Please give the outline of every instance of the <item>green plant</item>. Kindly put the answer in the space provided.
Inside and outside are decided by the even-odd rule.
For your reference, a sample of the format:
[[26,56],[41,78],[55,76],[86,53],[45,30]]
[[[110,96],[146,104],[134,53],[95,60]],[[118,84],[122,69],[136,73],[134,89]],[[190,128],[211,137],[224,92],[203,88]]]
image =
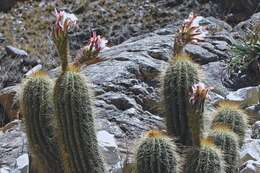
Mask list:
[[39,72],[26,79],[24,82],[22,90],[21,107],[22,113],[24,116],[26,128],[26,132],[28,139],[30,149],[34,166],[39,173],[52,173],[53,171],[62,173],[63,171],[62,165],[59,156],[58,148],[55,142],[54,135],[54,130],[50,125],[53,118],[53,110],[52,91],[53,87],[51,79],[48,78],[48,76],[41,72]]
[[84,173],[88,172],[93,173],[105,173],[103,160],[99,152],[97,138],[95,132],[94,117],[92,107],[91,105],[92,101],[87,79],[82,75],[78,73],[79,67],[74,64],[68,65],[68,39],[67,31],[76,20],[75,16],[71,14],[67,14],[62,11],[60,12],[55,12],[57,17],[53,37],[60,56],[62,67],[62,72],[56,81],[54,88],[54,101],[55,113],[57,124],[57,135],[60,151],[64,165],[64,173]]
[[138,148],[137,155],[136,153],[137,169],[137,173],[177,173],[179,169],[179,157],[176,151],[176,146],[175,146],[173,141],[172,141],[168,138],[160,133],[160,132],[152,130],[148,132],[146,137],[143,140]]
[[248,126],[248,118],[246,114],[240,109],[238,104],[228,101],[222,101],[219,105],[219,107],[215,116],[212,123],[212,127],[217,126],[215,125],[223,124],[229,126],[239,137],[239,142],[240,146],[242,146],[244,141],[246,130]]
[[255,74],[260,73],[260,26],[260,25],[255,27],[257,28],[250,30],[248,30],[247,35],[236,43],[231,47],[231,51],[233,56],[232,58],[228,63],[228,72],[230,76],[235,75],[233,74],[238,74],[241,76],[244,74]]
[[98,145],[96,136],[95,132],[93,112],[91,106],[91,99],[88,86],[86,85],[87,81],[83,76],[72,70],[68,68],[68,70],[60,75],[56,82],[54,92],[55,113],[58,123],[58,133],[59,145],[61,150],[62,156],[64,162],[65,172],[69,173],[71,172],[84,173],[88,172],[95,173],[104,173],[103,161],[98,149]]
[[165,113],[167,126],[167,130],[170,135],[176,136],[178,142],[180,142],[185,145],[191,145],[192,143],[191,139],[192,139],[188,121],[188,115],[190,110],[190,106],[189,95],[194,84],[198,83],[199,79],[198,75],[199,75],[198,69],[197,65],[190,60],[188,56],[182,55],[175,58],[170,64],[163,75],[163,85],[162,89],[163,101],[163,105]]
[[186,171],[186,173],[223,173],[225,172],[224,169],[225,166],[223,161],[221,152],[214,144],[212,140],[208,139],[203,139],[201,142],[201,147],[199,148],[194,148],[192,152],[187,158],[185,167]]
[[226,163],[226,168],[225,166],[226,173],[235,173],[238,171],[237,164],[239,157],[239,149],[238,136],[228,127],[230,126],[222,125],[217,125],[213,127],[213,129],[209,135],[209,138],[213,140],[216,146],[218,146],[223,152],[223,156]]

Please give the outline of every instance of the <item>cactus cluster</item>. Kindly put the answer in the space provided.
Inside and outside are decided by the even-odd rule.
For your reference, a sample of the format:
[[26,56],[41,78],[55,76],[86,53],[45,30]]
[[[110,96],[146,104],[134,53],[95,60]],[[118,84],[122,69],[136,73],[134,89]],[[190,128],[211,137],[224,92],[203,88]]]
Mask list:
[[[192,62],[188,55],[182,54],[184,45],[191,41],[200,40],[199,28],[193,26],[192,22],[196,17],[191,15],[180,31],[176,43],[184,43],[176,47],[175,53],[168,67],[163,75],[162,97],[168,135],[177,139],[175,141],[156,130],[149,131],[141,141],[136,153],[136,173],[179,173],[183,171],[187,173],[237,173],[238,149],[242,146],[247,126],[247,115],[236,104],[227,101],[221,102],[212,122],[210,133],[205,137],[204,110],[205,100],[210,89],[200,82],[198,65]],[[33,161],[36,165],[38,173],[105,173],[103,159],[99,151],[95,130],[94,113],[92,106],[93,99],[86,77],[79,73],[80,67],[84,64],[92,64],[105,60],[98,57],[98,53],[104,48],[107,41],[99,36],[93,35],[88,45],[83,48],[74,63],[69,64],[68,31],[75,22],[75,16],[56,11],[57,16],[53,34],[54,39],[61,61],[61,72],[54,85],[51,79],[43,72],[35,73],[24,81],[22,92],[21,104],[22,112],[25,118],[26,129]],[[186,155],[178,151],[175,142],[190,147],[190,152]]]
[[248,124],[248,118],[246,114],[239,108],[239,105],[230,101],[224,101],[219,104],[219,108],[213,120],[212,125],[213,126],[220,124],[224,124],[230,126],[230,128],[239,136],[239,140],[240,148],[243,144],[243,143],[245,136],[246,131]]
[[41,72],[34,74],[25,80],[23,89],[21,102],[22,112],[25,118],[26,129],[33,161],[32,162],[37,167],[36,171],[40,173],[84,173],[88,172],[93,173],[105,173],[103,160],[98,148],[97,138],[95,132],[94,117],[92,109],[92,99],[90,96],[90,90],[88,86],[88,82],[85,77],[78,73],[79,69],[75,64],[70,65],[68,58],[68,29],[72,27],[76,18],[74,15],[56,11],[56,21],[53,33],[54,41],[58,51],[61,61],[62,71],[55,84],[49,79],[45,73]]

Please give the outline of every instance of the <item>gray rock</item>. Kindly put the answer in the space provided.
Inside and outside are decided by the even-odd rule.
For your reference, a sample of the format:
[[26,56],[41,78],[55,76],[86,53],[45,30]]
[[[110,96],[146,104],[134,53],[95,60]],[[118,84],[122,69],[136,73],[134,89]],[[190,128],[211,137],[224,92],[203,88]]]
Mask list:
[[13,120],[17,118],[18,118],[18,102],[17,94],[19,87],[20,86],[11,86],[13,87],[8,87],[1,90],[0,91],[0,103],[2,110],[2,114],[0,114],[0,127]]
[[250,160],[248,161],[243,165],[242,166],[240,173],[259,173],[260,171],[260,161],[256,161]]
[[104,130],[101,130],[97,132],[97,137],[101,151],[102,152],[105,159],[105,162],[107,166],[107,170],[110,172],[114,170],[113,169],[117,168],[121,161],[118,150],[118,145],[116,144],[116,140],[114,136],[110,133]]
[[196,61],[200,63],[201,64],[206,64],[210,62],[216,61],[218,60],[218,56],[217,55],[212,53],[213,52],[210,52],[206,49],[198,45],[192,44],[188,44],[185,46],[185,50],[188,54],[192,55],[192,56],[195,60]]
[[260,139],[260,121],[259,121],[255,122],[255,123],[252,127],[252,136],[250,136],[254,139]]
[[255,120],[260,121],[260,104],[256,104],[258,105],[255,105],[248,107],[245,109],[248,114],[250,117],[249,121],[251,118],[253,122],[250,124],[254,123]]
[[23,131],[24,129],[22,124],[20,120],[16,120],[6,125],[0,132],[0,163],[1,167],[9,167],[13,170],[17,168],[18,165],[20,166],[22,165],[20,161],[16,166],[17,161],[16,159],[24,154],[28,153],[27,144],[27,140],[26,135]]
[[22,173],[29,173],[29,157],[27,153],[24,154],[20,156],[16,159],[17,172]]
[[7,46],[5,47],[7,55],[8,55],[14,58],[14,57],[18,57],[23,58],[28,57],[28,53],[27,52],[23,50],[9,45],[10,46]]
[[252,105],[258,104],[259,100],[259,92],[260,92],[258,87],[245,87],[247,88],[242,88],[236,91],[232,92],[229,93],[226,98],[229,100],[237,102],[241,104],[245,107]]
[[260,161],[260,140],[258,139],[250,139],[246,140],[244,145],[243,146],[240,152],[240,167],[244,163],[250,160],[256,161]]

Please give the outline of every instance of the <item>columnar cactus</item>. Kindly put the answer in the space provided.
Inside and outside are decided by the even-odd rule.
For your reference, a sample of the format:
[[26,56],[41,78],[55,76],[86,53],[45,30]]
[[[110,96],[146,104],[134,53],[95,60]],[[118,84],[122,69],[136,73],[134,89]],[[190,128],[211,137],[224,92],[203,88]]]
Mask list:
[[28,139],[30,150],[32,155],[33,163],[36,164],[33,168],[37,168],[38,173],[44,173],[63,172],[62,165],[59,159],[58,150],[54,137],[54,131],[50,124],[53,119],[53,110],[52,91],[53,87],[52,82],[47,75],[42,72],[38,72],[24,81],[22,92],[21,105],[22,113],[25,119],[26,131]]
[[103,160],[99,152],[97,138],[95,132],[94,117],[91,105],[92,101],[91,100],[89,88],[87,85],[88,82],[84,76],[79,74],[78,72],[80,65],[78,64],[68,64],[68,54],[66,54],[68,49],[67,34],[68,29],[76,23],[77,19],[74,15],[66,13],[62,11],[60,12],[56,12],[56,23],[54,29],[54,40],[60,56],[62,67],[62,72],[56,81],[54,89],[54,103],[57,128],[57,137],[61,155],[64,166],[64,173],[105,173]]
[[209,91],[209,90],[213,89],[211,87],[207,88],[204,83],[199,83],[192,86],[192,91],[190,99],[191,109],[188,116],[188,123],[192,133],[193,145],[197,147],[200,147],[200,141],[203,137],[204,130],[204,106],[207,95]]
[[179,157],[176,151],[176,147],[173,141],[171,141],[168,137],[164,136],[157,131],[148,131],[147,135],[143,141],[141,143],[138,149],[136,157],[137,165],[137,173],[177,173],[179,169]]
[[220,124],[224,124],[230,126],[230,127],[239,137],[239,143],[242,147],[245,136],[246,130],[248,126],[248,118],[246,114],[240,109],[238,104],[228,101],[224,101],[220,103],[218,110],[213,120],[212,125],[213,126]]
[[189,95],[194,84],[198,83],[199,79],[198,74],[198,69],[197,65],[192,62],[187,56],[183,55],[184,56],[179,56],[174,59],[170,64],[170,65],[166,70],[165,74],[163,76],[163,86],[162,90],[163,98],[163,105],[166,117],[167,126],[167,130],[170,135],[174,135],[177,139],[177,141],[185,145],[191,145],[192,143],[191,138],[192,140],[190,129],[188,125],[188,115],[190,110],[190,106]]
[[93,112],[91,106],[91,98],[89,93],[89,89],[87,85],[87,81],[83,76],[79,74],[75,71],[71,70],[71,68],[67,68],[68,71],[62,73],[60,77],[57,79],[54,90],[55,116],[56,114],[58,129],[58,140],[66,173],[84,173],[88,172],[93,173],[104,173],[103,161],[98,149],[98,145],[96,136],[95,132]]
[[209,138],[213,140],[216,146],[217,146],[222,150],[224,159],[226,163],[226,168],[225,166],[226,173],[234,173],[238,172],[237,167],[237,162],[239,158],[239,146],[238,137],[228,126],[224,125],[217,125],[213,127],[213,129],[209,135]]
[[186,171],[184,172],[189,173],[225,173],[224,168],[224,163],[222,157],[221,151],[215,146],[212,140],[208,139],[203,139],[201,142],[201,146],[202,147],[193,149],[192,153],[187,158],[185,167]]

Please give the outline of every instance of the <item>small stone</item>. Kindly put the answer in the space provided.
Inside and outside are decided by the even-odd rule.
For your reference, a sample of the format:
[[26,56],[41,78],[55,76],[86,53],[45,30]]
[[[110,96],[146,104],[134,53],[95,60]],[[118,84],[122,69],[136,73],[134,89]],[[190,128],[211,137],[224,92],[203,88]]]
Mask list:
[[255,105],[248,107],[245,109],[248,115],[250,116],[249,121],[251,120],[250,124],[252,124],[256,121],[254,120],[260,121],[260,104],[256,104],[258,105]]
[[245,141],[245,143],[242,148],[240,154],[240,165],[244,165],[242,164],[248,161],[251,160],[255,161],[260,160],[260,140],[258,139],[253,139]]
[[27,153],[24,154],[20,156],[16,159],[16,164],[17,168],[20,172],[21,173],[28,173],[29,171],[29,157]]
[[120,159],[118,151],[118,146],[116,143],[116,141],[114,135],[113,135],[108,132],[104,130],[101,130],[97,132],[97,136],[98,142],[102,153],[103,153],[105,160],[106,165],[107,163],[108,169],[109,170],[111,169],[117,165],[119,161],[120,163]]
[[28,57],[28,53],[25,51],[21,49],[11,46],[7,46],[5,47],[7,55],[11,56],[12,58],[17,57],[19,57],[23,58]]
[[43,65],[39,64],[37,65],[30,70],[25,74],[26,77],[30,76],[35,73],[41,70],[42,70],[42,66]]
[[258,104],[259,100],[259,88],[257,87],[245,87],[247,88],[243,88],[236,91],[232,92],[229,93],[226,98],[229,100],[234,101],[239,103],[243,106],[248,106],[256,104]]
[[260,139],[260,121],[259,121],[255,122],[255,123],[252,128],[252,136],[250,136],[254,139]]
[[250,160],[248,161],[241,166],[242,167],[240,173],[259,173],[260,171],[260,161],[256,161]]

